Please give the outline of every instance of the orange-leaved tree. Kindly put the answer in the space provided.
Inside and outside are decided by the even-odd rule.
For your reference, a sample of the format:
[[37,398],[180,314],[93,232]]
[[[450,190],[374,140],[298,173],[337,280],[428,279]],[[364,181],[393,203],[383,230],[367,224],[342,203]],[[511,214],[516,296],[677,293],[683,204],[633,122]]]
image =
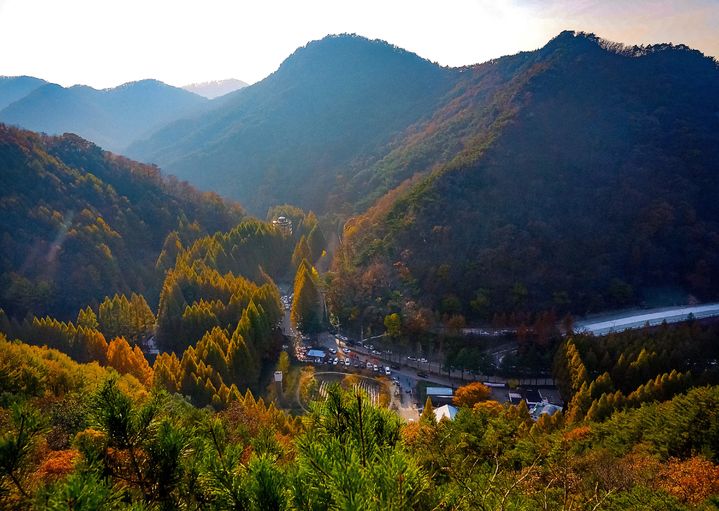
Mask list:
[[110,342],[107,352],[107,360],[108,364],[122,374],[130,374],[134,376],[143,384],[149,386],[152,384],[153,372],[144,355],[138,346],[131,348],[128,342],[123,337],[119,337]]
[[455,405],[460,406],[472,407],[477,403],[488,399],[491,395],[491,389],[480,382],[474,382],[458,388],[454,395],[453,402]]

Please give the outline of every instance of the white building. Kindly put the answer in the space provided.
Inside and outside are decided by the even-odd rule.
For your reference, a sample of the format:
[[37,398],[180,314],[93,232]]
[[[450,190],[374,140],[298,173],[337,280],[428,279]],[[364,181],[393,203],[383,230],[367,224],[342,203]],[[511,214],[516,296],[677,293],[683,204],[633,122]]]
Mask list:
[[281,216],[276,219],[272,221],[273,225],[281,231],[283,235],[288,236],[292,235],[292,222],[288,217]]
[[435,417],[436,421],[439,422],[443,419],[453,420],[457,413],[458,409],[452,405],[446,404],[433,410]]

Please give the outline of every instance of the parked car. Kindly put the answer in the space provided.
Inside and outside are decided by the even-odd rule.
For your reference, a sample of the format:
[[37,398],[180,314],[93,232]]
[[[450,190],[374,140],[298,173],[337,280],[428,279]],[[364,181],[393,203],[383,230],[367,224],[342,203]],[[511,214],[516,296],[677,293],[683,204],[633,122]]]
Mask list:
[[385,367],[385,375],[389,376],[391,374],[390,367],[386,366],[388,367]]
[[351,365],[350,359],[348,359],[346,358],[344,362],[346,367]]
[[366,364],[366,368],[369,369],[371,369],[373,365],[372,364],[371,362],[367,362]]
[[418,372],[417,375],[420,378],[426,378],[429,376],[426,373],[422,372]]

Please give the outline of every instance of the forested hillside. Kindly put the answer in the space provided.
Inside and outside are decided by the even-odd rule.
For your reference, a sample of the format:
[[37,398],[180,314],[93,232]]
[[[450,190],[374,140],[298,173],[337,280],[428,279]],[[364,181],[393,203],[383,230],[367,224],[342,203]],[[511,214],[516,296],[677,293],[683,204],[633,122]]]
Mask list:
[[[209,104],[207,99],[191,92],[165,84],[156,80],[143,80],[124,84],[114,88],[98,90],[91,87],[78,85],[66,88],[56,84],[44,84],[38,87],[25,87],[25,95],[16,94],[12,102],[2,105],[5,87],[0,80],[0,121],[27,129],[57,135],[65,133],[74,133],[95,143],[107,150],[124,153],[124,149],[133,141],[171,121],[197,112]],[[18,85],[18,79],[9,78],[8,84]]]
[[[355,172],[386,153],[388,145],[408,126],[432,112],[441,98],[456,81],[459,71],[442,68],[415,55],[381,41],[370,41],[359,36],[329,36],[299,49],[285,61],[275,73],[258,83],[226,96],[217,108],[199,117],[176,122],[162,129],[147,140],[133,145],[129,150],[129,156],[156,164],[201,188],[221,191],[225,196],[237,199],[251,211],[262,215],[270,206],[287,202],[319,212],[341,208],[328,194],[338,194]],[[203,173],[195,172],[202,165]]]
[[[539,51],[512,57],[517,75],[486,102],[470,107],[466,115],[484,122],[474,137],[451,139],[465,142],[456,156],[424,178],[405,183],[379,199],[367,213],[347,222],[340,252],[335,259],[334,310],[347,318],[355,307],[371,307],[372,320],[379,321],[387,312],[404,312],[407,320],[413,313],[406,306],[427,307],[446,317],[456,315],[489,321],[498,313],[519,313],[555,309],[560,313],[579,313],[623,307],[642,302],[653,287],[665,286],[702,300],[716,299],[719,280],[719,209],[714,198],[719,191],[719,73],[717,62],[683,46],[660,45],[642,48],[624,48],[589,35],[564,32]],[[451,117],[443,127],[424,134],[431,143],[435,132],[441,139],[455,127]]]
[[418,422],[403,424],[392,411],[372,405],[362,392],[330,386],[325,399],[314,403],[301,421],[250,394],[236,395],[223,411],[195,408],[178,395],[165,392],[155,379],[155,388],[96,364],[78,364],[57,351],[8,341],[0,334],[0,503],[7,509],[78,509],[191,509],[195,508],[263,510],[360,508],[365,509],[566,509],[569,501],[574,509],[613,510],[713,510],[719,490],[719,391],[717,387],[701,386],[662,402],[653,402],[612,415],[608,420],[569,420],[560,412],[533,423],[525,405],[515,406],[483,401],[462,406],[454,420],[435,421],[430,409]]
[[[355,36],[329,36],[298,50],[265,80],[219,99],[212,110],[169,124],[132,150],[215,192],[201,192],[160,168],[108,152],[73,133],[54,137],[0,124],[0,509],[18,511],[319,510],[709,511],[719,509],[719,319],[707,316],[599,336],[575,332],[572,314],[635,306],[662,292],[692,303],[719,298],[719,63],[680,44],[629,48],[583,33],[563,32],[543,48],[464,68],[444,68],[388,44]],[[150,80],[103,92],[81,87],[66,89],[23,77],[0,81],[0,107],[44,119],[86,123],[97,137],[138,136],[153,122],[198,101]],[[244,199],[258,218],[218,194]]]
[[73,317],[82,306],[99,303],[104,296],[134,291],[148,294],[150,303],[156,303],[162,277],[154,268],[168,234],[175,230],[186,245],[205,234],[232,228],[243,218],[244,212],[238,205],[224,202],[216,194],[199,192],[186,184],[161,176],[159,169],[102,151],[99,147],[76,136],[49,137],[0,125],[0,270],[1,306],[8,315],[22,319],[27,314],[51,314],[65,319]]

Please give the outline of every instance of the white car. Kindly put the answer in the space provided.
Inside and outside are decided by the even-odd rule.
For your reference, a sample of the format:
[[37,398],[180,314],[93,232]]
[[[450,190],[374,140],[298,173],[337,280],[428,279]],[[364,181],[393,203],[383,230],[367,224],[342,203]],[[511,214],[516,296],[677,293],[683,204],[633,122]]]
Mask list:
[[351,364],[351,363],[349,358],[345,358],[344,361],[345,366],[350,366]]
[[373,370],[374,372],[378,372],[379,369],[377,365],[375,363],[373,366]]
[[391,372],[389,367],[385,367],[385,375],[389,376],[390,374],[391,376]]
[[366,368],[368,369],[372,369],[372,365],[373,366],[371,362],[367,362],[366,364]]
[[333,354],[336,354],[337,352],[338,351],[334,348],[329,348],[329,352]]
[[341,350],[346,354],[348,354],[352,351],[350,349],[345,347]]
[[336,356],[333,360],[333,365],[337,365],[338,363],[338,359]]

